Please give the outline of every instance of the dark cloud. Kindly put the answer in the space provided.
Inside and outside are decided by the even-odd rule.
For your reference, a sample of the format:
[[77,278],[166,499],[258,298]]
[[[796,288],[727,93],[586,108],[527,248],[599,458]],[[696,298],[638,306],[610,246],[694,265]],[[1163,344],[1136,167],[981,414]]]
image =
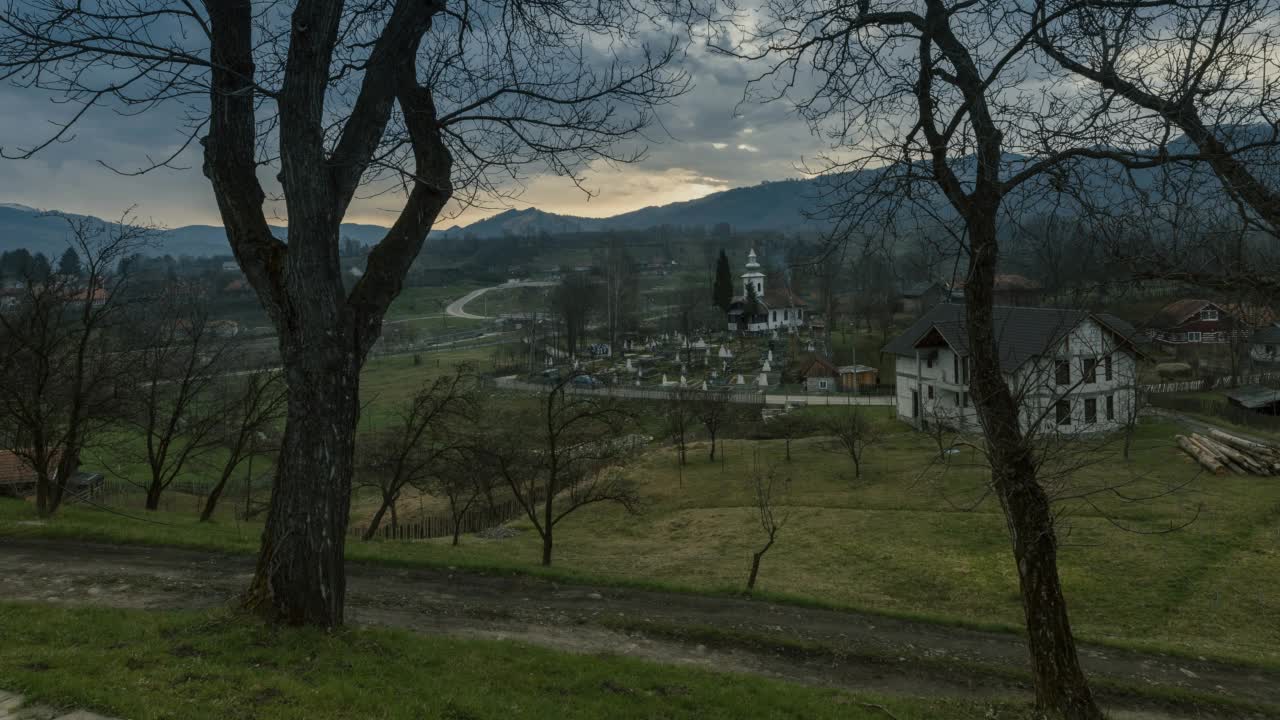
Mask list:
[[[697,87],[661,113],[661,126],[651,129],[645,161],[625,167],[593,166],[587,183],[596,195],[589,198],[562,178],[539,176],[528,178],[517,206],[534,206],[553,212],[599,216],[696,197],[718,190],[799,175],[798,163],[824,149],[790,107],[781,101],[765,105],[742,103],[744,86],[759,69],[737,60],[696,48],[685,59]],[[173,106],[126,118],[105,109],[92,113],[76,128],[74,141],[52,145],[31,161],[0,161],[0,201],[107,216],[118,215],[124,208],[137,204],[139,214],[170,226],[197,223],[219,223],[209,183],[200,172],[198,147],[190,148],[176,160],[187,170],[162,170],[140,177],[121,177],[101,164],[129,171],[174,151],[182,141],[183,108]],[[67,116],[72,107],[51,103],[45,96],[18,88],[0,88],[0,143],[10,152],[41,140],[54,130],[49,121]],[[354,202],[348,220],[390,225],[399,199],[392,194]],[[452,222],[468,223],[497,210],[471,210]],[[270,189],[272,178],[262,178]]]

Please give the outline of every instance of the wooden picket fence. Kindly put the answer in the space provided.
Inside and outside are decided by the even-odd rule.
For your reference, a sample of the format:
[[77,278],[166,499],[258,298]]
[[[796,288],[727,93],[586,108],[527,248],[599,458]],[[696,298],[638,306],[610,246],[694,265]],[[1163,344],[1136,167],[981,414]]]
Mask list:
[[[393,527],[388,516],[384,516],[384,520],[376,533],[377,538],[387,540],[419,540],[453,536],[454,531],[453,520],[450,515],[443,514],[421,518],[411,522],[401,522]],[[486,506],[471,509],[461,517],[460,534],[476,533],[503,524],[519,517],[523,517],[525,512],[522,506],[514,500],[509,500],[490,507]],[[363,525],[349,527],[348,534],[356,539],[362,539],[369,526]]]

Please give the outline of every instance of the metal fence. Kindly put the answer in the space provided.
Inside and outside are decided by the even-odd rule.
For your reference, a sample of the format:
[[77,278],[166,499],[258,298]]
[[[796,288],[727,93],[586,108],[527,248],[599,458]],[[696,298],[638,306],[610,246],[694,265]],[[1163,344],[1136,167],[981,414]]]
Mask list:
[[[879,385],[864,391],[839,393],[817,393],[778,391],[762,387],[718,387],[713,390],[723,394],[727,401],[742,404],[767,405],[896,405],[895,387],[891,385]],[[679,393],[690,391],[700,392],[697,386],[615,386],[597,387],[570,385],[565,386],[565,391],[570,394],[657,401],[672,401]],[[497,387],[520,391],[544,393],[552,386],[507,378],[502,378],[493,382]]]
[[[1182,392],[1193,392],[1227,388],[1231,381],[1231,376],[1218,376],[1192,380],[1147,384],[1142,386],[1142,390],[1152,394]],[[1236,385],[1244,385],[1280,381],[1280,371],[1273,371],[1236,376]]]

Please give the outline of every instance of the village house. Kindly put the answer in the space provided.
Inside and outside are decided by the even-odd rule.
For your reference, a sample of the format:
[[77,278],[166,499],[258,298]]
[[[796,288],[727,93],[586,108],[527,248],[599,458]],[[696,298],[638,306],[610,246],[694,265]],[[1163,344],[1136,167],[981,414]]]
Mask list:
[[1221,304],[1203,299],[1182,299],[1166,305],[1145,324],[1145,331],[1152,340],[1168,347],[1225,343],[1249,337],[1255,328],[1262,327],[1274,322],[1276,318],[1271,310],[1262,306],[1245,304]]
[[1266,363],[1280,362],[1280,323],[1273,323],[1254,332],[1249,339],[1251,359],[1257,362]]
[[[1114,316],[1067,309],[996,306],[994,316],[1001,367],[1005,380],[1022,406],[1022,428],[1073,434],[1111,430],[1123,426],[1135,405],[1137,351],[1132,343],[1133,328]],[[978,430],[981,424],[969,393],[971,362],[963,304],[944,303],[936,306],[883,349],[896,357],[897,417],[919,428],[935,423],[959,429]]]
[[742,294],[732,299],[728,314],[728,327],[729,331],[752,332],[762,332],[803,327],[805,323],[805,303],[786,288],[766,288],[766,278],[757,259],[755,251],[751,249],[742,277]]
[[922,281],[904,287],[899,296],[899,303],[901,311],[913,316],[919,316],[943,300],[946,292],[939,283],[932,281]]

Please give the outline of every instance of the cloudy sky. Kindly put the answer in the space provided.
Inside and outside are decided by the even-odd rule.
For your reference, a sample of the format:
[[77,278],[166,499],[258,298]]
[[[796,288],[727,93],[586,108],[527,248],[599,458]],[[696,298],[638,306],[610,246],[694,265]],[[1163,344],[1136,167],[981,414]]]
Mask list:
[[[699,197],[716,191],[801,175],[799,164],[822,149],[806,128],[783,104],[737,106],[750,70],[734,60],[695,50],[685,61],[696,87],[661,113],[662,126],[651,129],[648,155],[642,163],[618,168],[602,166],[592,168],[587,184],[595,194],[587,196],[564,179],[551,176],[530,177],[520,197],[506,207],[534,207],[553,212],[597,217]],[[199,170],[198,148],[188,150],[177,160],[186,170],[159,170],[141,177],[122,177],[103,167],[103,163],[128,171],[176,150],[175,117],[166,111],[125,118],[106,110],[94,113],[77,127],[74,141],[53,145],[34,158],[22,161],[0,160],[0,202],[110,217],[135,204],[139,216],[170,227],[191,224],[220,224],[209,184]],[[38,93],[13,87],[0,87],[0,144],[10,152],[39,140],[51,131],[51,119],[66,117],[70,107],[57,105]],[[388,225],[394,220],[398,199],[384,196],[354,203],[346,221]],[[500,205],[468,211],[455,219],[441,219],[440,226],[466,224],[501,211]]]

